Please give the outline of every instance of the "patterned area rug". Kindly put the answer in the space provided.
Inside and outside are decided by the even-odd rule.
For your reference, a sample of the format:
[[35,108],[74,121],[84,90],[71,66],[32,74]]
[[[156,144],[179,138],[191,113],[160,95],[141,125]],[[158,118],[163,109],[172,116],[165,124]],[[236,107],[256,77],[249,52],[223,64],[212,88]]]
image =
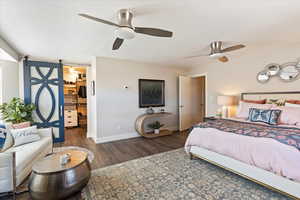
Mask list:
[[94,159],[94,153],[89,150],[88,149],[76,146],[67,146],[65,147],[57,147],[53,148],[53,153],[55,153],[67,150],[77,150],[85,152],[88,154],[88,159],[91,164]]
[[288,198],[275,192],[269,190],[261,186],[199,159],[190,160],[183,149],[176,150],[126,162],[108,167],[98,169],[93,171],[89,184],[82,192],[82,198],[90,200],[106,199],[113,200],[126,200],[131,199],[146,200],[168,200],[183,199],[190,200],[194,199],[209,200],[271,200],[288,199]]

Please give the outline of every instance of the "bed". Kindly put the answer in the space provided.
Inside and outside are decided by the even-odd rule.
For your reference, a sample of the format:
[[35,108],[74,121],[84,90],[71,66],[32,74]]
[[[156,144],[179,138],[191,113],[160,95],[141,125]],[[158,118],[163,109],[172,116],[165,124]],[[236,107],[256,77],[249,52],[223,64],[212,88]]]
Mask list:
[[[213,164],[237,174],[245,178],[290,197],[294,199],[300,199],[300,126],[288,125],[269,125],[257,122],[250,122],[245,119],[234,119],[210,120],[195,126],[189,135],[186,142],[185,148],[192,158],[196,157],[207,161]],[[241,100],[245,99],[256,100],[267,98],[278,99],[278,98],[291,99],[300,99],[300,92],[273,92],[271,93],[242,93]]]

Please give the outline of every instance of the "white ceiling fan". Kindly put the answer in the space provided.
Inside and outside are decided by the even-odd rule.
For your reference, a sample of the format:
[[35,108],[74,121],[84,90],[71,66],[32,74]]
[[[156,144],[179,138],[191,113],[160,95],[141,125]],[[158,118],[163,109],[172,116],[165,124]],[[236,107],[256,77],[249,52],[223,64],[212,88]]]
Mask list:
[[117,27],[115,31],[116,39],[113,45],[112,50],[116,50],[119,49],[123,42],[127,39],[132,39],[134,38],[136,33],[144,34],[159,37],[172,37],[173,33],[170,31],[165,30],[156,28],[140,27],[134,27],[132,24],[133,14],[127,9],[120,9],[118,12],[118,23],[116,23],[101,19],[85,14],[80,14],[78,15],[98,22]]
[[209,49],[206,48],[201,51],[204,52],[197,55],[187,57],[187,58],[191,58],[203,56],[208,56],[212,58],[217,58],[219,61],[224,62],[228,62],[228,57],[224,54],[231,51],[233,51],[246,47],[245,45],[241,44],[231,46],[224,48],[223,49],[224,42],[220,41],[215,41],[210,44]]

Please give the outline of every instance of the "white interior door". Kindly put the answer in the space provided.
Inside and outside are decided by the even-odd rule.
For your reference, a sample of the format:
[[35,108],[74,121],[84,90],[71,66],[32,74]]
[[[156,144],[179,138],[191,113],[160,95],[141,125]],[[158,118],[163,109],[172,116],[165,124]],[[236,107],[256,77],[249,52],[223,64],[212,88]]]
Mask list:
[[191,110],[192,112],[191,97],[191,87],[192,81],[190,77],[180,76],[179,79],[179,127],[180,131],[182,131],[188,129],[192,126],[192,117]]

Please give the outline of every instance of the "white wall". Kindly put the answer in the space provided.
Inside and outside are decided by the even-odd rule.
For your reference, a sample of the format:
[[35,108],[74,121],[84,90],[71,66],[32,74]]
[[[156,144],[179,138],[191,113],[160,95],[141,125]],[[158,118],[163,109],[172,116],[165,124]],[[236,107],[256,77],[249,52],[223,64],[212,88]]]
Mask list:
[[207,73],[208,112],[207,116],[215,115],[218,107],[217,103],[217,96],[221,94],[228,95],[235,95],[239,96],[241,92],[245,92],[290,91],[300,91],[300,79],[289,83],[283,82],[276,77],[271,79],[267,84],[261,84],[256,81],[256,77],[257,73],[264,69],[265,66],[270,63],[277,63],[282,64],[286,62],[295,62],[300,56],[299,52],[300,44],[295,44],[275,45],[265,44],[267,45],[253,46],[248,46],[244,49],[234,52],[228,55],[230,61],[226,63],[222,63],[216,60],[212,60],[207,58],[202,58],[202,61],[199,60],[199,64],[193,66],[187,74],[196,74]]
[[13,97],[19,97],[19,67],[18,63],[7,61],[1,61],[0,59],[0,68],[1,72],[0,85],[0,103],[6,102],[10,101]]
[[[178,129],[178,83],[177,79],[179,74],[183,72],[183,70],[169,67],[163,67],[152,64],[140,63],[123,60],[110,59],[97,57],[95,65],[96,63],[96,88],[97,104],[93,111],[97,113],[97,142],[103,142],[133,137],[137,136],[134,127],[135,121],[138,116],[145,113],[145,109],[140,109],[138,102],[138,79],[158,79],[165,80],[165,97],[166,103],[165,110],[174,114],[167,123],[168,126],[174,129]],[[124,89],[124,86],[128,86],[128,89]]]
[[0,58],[2,56],[3,59],[13,61],[18,61],[20,56],[19,57],[19,53],[8,44],[4,39],[0,37],[0,51],[3,51],[1,55],[0,54]]
[[[96,58],[95,56],[92,60],[92,64],[90,68],[89,66],[87,69],[87,112],[88,116],[87,121],[87,137],[91,137],[92,138],[96,141],[98,136],[97,135],[97,127],[98,123],[97,118],[98,113],[97,110],[97,97],[96,95],[92,96],[92,91],[91,82],[95,80],[95,84],[97,84],[96,80],[97,70],[96,62]],[[96,85],[95,88],[96,90]]]

